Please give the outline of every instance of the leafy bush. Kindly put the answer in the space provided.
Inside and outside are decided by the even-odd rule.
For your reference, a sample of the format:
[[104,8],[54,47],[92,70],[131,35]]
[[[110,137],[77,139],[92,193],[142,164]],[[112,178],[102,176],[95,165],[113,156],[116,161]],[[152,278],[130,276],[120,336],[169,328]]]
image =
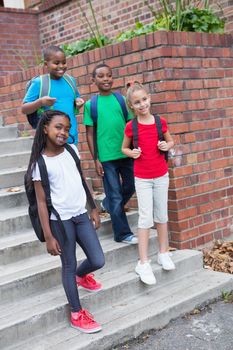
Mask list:
[[[125,31],[119,34],[116,38],[117,41],[122,41],[134,38],[133,37],[145,34],[159,30],[175,31],[196,32],[217,33],[221,34],[224,33],[225,20],[219,18],[208,5],[207,1],[203,4],[204,8],[202,8],[193,6],[193,1],[188,1],[176,0],[176,6],[172,5],[169,1],[164,0],[160,0],[161,4],[163,5],[163,9],[158,13],[152,8],[148,4],[148,6],[155,18],[152,23],[143,25],[141,22],[136,21],[135,29]],[[200,7],[200,1],[199,4]]]
[[[77,54],[94,49],[98,47],[100,47],[99,44],[100,43],[96,41],[96,38],[89,38],[87,39],[83,39],[72,43],[66,44],[61,45],[61,47],[64,51],[67,57],[76,55]],[[102,46],[105,46],[113,42],[105,36],[100,36],[99,39],[101,40]]]
[[208,0],[176,0],[175,2],[170,0],[159,0],[163,10],[156,12],[147,1],[145,1],[152,14],[154,17],[154,21],[148,24],[143,24],[136,20],[134,29],[127,30],[117,35],[115,39],[111,40],[100,33],[94,11],[92,5],[91,0],[88,0],[95,26],[91,26],[90,22],[81,6],[81,12],[86,24],[89,29],[90,38],[77,41],[77,42],[61,45],[67,56],[71,56],[116,42],[120,42],[134,38],[134,37],[146,34],[160,30],[173,31],[198,32],[215,33],[223,34],[224,32],[225,20],[219,18],[210,7]]

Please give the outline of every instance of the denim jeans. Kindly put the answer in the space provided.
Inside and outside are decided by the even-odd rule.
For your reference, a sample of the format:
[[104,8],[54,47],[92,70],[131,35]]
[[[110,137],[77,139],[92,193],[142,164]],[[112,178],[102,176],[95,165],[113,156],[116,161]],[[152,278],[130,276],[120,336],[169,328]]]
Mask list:
[[[57,221],[53,220],[50,220],[52,232],[59,242],[61,247],[62,252],[60,256],[62,265],[62,281],[65,292],[72,312],[78,312],[81,308],[78,290],[76,283],[76,276],[82,277],[100,268],[104,265],[105,261],[104,255],[98,238],[95,230],[86,212],[76,217],[73,217],[69,220],[62,221],[66,235],[66,240],[61,239],[60,234],[59,225]],[[87,256],[77,268],[76,251],[76,244],[77,242]]]
[[133,166],[133,160],[129,158],[125,158],[117,160],[102,162],[104,173],[103,181],[106,198],[103,201],[103,205],[110,215],[114,234],[115,241],[119,242],[123,240],[132,234],[124,209],[124,206],[128,201],[131,197],[135,191],[134,181]]

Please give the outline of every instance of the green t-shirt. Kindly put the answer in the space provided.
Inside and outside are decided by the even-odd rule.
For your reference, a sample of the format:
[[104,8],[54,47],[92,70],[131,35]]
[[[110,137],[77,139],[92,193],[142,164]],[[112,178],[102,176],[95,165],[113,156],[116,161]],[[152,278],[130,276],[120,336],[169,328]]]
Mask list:
[[[126,157],[121,151],[122,143],[124,135],[125,119],[120,105],[115,96],[113,94],[105,96],[98,94],[97,113],[98,111],[97,128],[97,140],[98,158],[101,162],[120,159]],[[90,115],[90,99],[85,103],[84,110],[84,119],[83,123],[87,126],[93,126],[93,121]],[[132,119],[133,117],[132,113],[129,110],[128,120]]]

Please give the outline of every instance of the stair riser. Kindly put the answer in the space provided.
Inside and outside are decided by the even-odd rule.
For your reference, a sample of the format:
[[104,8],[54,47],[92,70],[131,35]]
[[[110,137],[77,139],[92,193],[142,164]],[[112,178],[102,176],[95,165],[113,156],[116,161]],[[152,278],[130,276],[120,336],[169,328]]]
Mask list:
[[[64,314],[67,314],[67,305],[65,304],[54,309],[37,316],[36,318],[32,318],[6,329],[0,330],[0,337],[6,342],[5,346],[9,345],[9,339],[11,339],[11,344],[17,341],[23,340],[30,336],[30,337],[34,337],[37,335],[42,334],[45,329],[47,333],[51,329],[58,327],[68,320],[64,320]],[[81,302],[83,307],[88,309],[94,313],[102,309],[106,308],[106,300],[109,306],[113,303],[126,300],[145,291],[146,288],[151,288],[139,282],[137,276],[134,279],[117,286],[115,288],[104,290],[94,295],[86,294],[83,298],[81,295]],[[186,311],[185,307],[188,307],[188,311],[192,310],[194,306],[201,303],[206,300],[206,294],[204,298],[198,295],[198,297],[189,303],[185,303],[184,307],[175,307],[173,312],[176,312],[176,317]],[[170,277],[169,282],[177,280],[186,270],[184,266],[186,262],[182,262],[182,264],[177,264],[178,270],[170,273]],[[174,315],[166,310],[163,314],[163,318],[165,318],[165,323],[166,325],[173,316]],[[220,290],[215,290],[210,294],[210,298],[220,295]],[[153,323],[149,323],[145,325],[138,324],[139,327],[145,327],[145,329],[150,329]],[[102,346],[96,346],[95,349],[106,349]],[[197,256],[193,260],[194,266],[197,262]],[[157,277],[161,287],[160,276],[155,276]],[[129,336],[128,329],[125,329],[127,336]],[[226,286],[226,288],[232,288],[233,286]],[[118,345],[120,338],[122,342],[122,335],[118,340]],[[107,341],[111,342],[111,336]],[[134,333],[130,333],[131,338]],[[157,316],[153,321],[157,320]],[[155,294],[156,292],[156,286],[155,288]]]
[[[17,231],[21,231],[25,229],[26,228],[32,228],[31,223],[28,215],[26,214],[22,214],[22,216],[19,216],[15,218],[13,217],[9,219],[0,221],[0,236],[10,235],[8,234],[10,233],[16,233]],[[102,222],[101,225],[100,229],[98,229],[97,233],[99,237],[103,237],[107,235],[108,235],[108,238],[111,234],[113,240],[113,236],[110,219],[106,221]],[[137,213],[131,213],[128,217],[128,219],[130,227],[135,227],[137,223],[137,219],[138,215]],[[27,211],[27,208],[24,209]]]
[[24,178],[25,170],[21,170],[14,173],[4,174],[0,174],[0,180],[1,188],[5,188],[19,186],[23,185],[24,181]]
[[18,128],[15,126],[11,126],[13,127],[0,127],[0,140],[12,138],[16,138],[17,136]]
[[17,153],[19,152],[30,151],[31,149],[32,144],[33,140],[32,138],[19,138],[12,141],[13,140],[8,140],[0,142],[0,153],[1,155],[5,154],[9,154],[13,153],[17,151]]
[[37,240],[35,241],[21,244],[13,247],[9,247],[5,249],[0,249],[0,264],[5,265],[13,263],[19,261],[19,260],[28,258],[33,257],[36,255],[38,255],[42,254],[46,252],[46,248],[44,244],[43,244]]
[[[0,286],[0,295],[2,301],[16,301],[36,292],[38,293],[51,287],[57,286],[61,286],[60,266],[43,273],[38,273],[33,276]],[[131,276],[129,281],[126,281],[122,284],[115,286],[114,291],[109,288],[100,292],[94,296],[87,292],[83,298],[83,306],[89,308],[94,312],[106,307],[106,300],[108,300],[108,304],[110,305],[122,299],[123,300],[132,297],[145,291],[149,287],[140,282],[136,274]],[[199,267],[200,269],[200,256],[195,256],[184,262],[177,262],[177,270],[167,273],[160,270],[156,270],[157,285],[160,286],[174,280],[175,281],[185,273],[187,264],[190,271],[194,271]],[[120,254],[125,265],[127,265],[127,261],[124,255],[124,250]],[[108,260],[108,255],[112,255],[112,251],[106,254],[106,260]],[[108,277],[111,278],[111,272]],[[132,271],[130,267],[129,271]]]
[[[48,281],[51,287],[58,285],[61,285],[60,267],[60,263],[58,259],[58,263],[54,265],[56,267],[51,268],[47,271],[40,273],[36,273],[24,279],[21,278],[20,281],[16,280],[10,283],[0,286],[0,300],[5,301],[14,301],[24,297],[32,294],[36,291],[45,291],[48,287]],[[134,260],[137,255],[137,246],[128,246],[124,245],[121,249],[111,250],[105,253],[105,265],[104,267],[105,271],[110,271],[115,266],[122,266],[128,262]],[[44,244],[40,243],[41,245],[42,249],[46,249]],[[78,265],[83,259],[78,259],[78,255],[77,253]],[[12,257],[13,252],[8,254],[8,258]],[[23,252],[28,248],[22,247]],[[20,246],[17,250],[20,255]]]
[[26,153],[24,154],[9,155],[2,157],[0,157],[0,169],[5,169],[16,168],[22,166],[27,166],[29,162],[30,153]]
[[225,286],[217,287],[211,289],[204,292],[200,292],[196,297],[186,300],[176,304],[160,313],[155,315],[150,315],[145,319],[143,321],[125,328],[117,330],[110,335],[105,336],[102,338],[94,341],[86,346],[76,348],[79,350],[111,350],[115,347],[119,346],[119,342],[123,343],[137,337],[144,332],[153,329],[161,329],[165,327],[171,320],[190,312],[195,308],[199,306],[208,301],[210,302],[221,296],[222,290],[227,291],[232,291],[233,283],[230,283],[226,283]]
[[10,234],[13,233],[13,234],[17,232],[19,233],[23,231],[25,231],[25,229],[30,229],[32,226],[29,218],[28,215],[23,215],[15,218],[5,219],[7,220],[0,221],[0,236],[2,237]]
[[3,210],[5,209],[18,207],[22,207],[27,205],[28,204],[25,192],[23,191],[20,192],[10,193],[1,197],[0,198],[0,210],[3,209]]

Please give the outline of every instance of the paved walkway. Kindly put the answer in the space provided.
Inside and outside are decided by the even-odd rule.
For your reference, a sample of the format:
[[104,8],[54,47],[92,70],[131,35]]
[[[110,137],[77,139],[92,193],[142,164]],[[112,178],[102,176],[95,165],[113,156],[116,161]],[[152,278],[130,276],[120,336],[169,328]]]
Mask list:
[[233,350],[233,303],[225,303],[224,301],[220,300],[203,308],[200,313],[194,314],[189,314],[183,317],[177,319],[170,322],[168,326],[161,330],[155,330],[145,333],[135,340],[114,348],[114,350],[195,350]]

